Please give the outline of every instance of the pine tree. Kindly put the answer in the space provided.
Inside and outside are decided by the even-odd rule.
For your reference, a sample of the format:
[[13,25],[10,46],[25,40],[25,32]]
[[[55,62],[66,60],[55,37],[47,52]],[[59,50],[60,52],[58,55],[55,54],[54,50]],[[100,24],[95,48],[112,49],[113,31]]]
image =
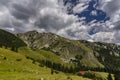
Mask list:
[[54,73],[54,70],[51,68],[51,75],[55,74]]
[[107,79],[109,80],[113,80],[112,77],[112,76],[109,72]]
[[115,79],[116,80],[120,80],[120,73],[118,73],[114,75]]

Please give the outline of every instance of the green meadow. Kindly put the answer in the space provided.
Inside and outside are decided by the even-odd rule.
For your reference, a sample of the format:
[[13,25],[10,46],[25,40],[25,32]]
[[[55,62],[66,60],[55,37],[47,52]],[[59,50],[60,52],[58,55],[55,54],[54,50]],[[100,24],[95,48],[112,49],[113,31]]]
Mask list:
[[33,60],[26,59],[26,57],[19,53],[18,53],[8,50],[0,48],[0,80],[42,80],[42,77],[45,80],[71,80],[69,79],[76,80],[91,80],[89,79],[74,75],[60,72],[57,74],[53,73],[55,74],[51,74],[51,69],[44,66],[45,67],[40,67],[38,62],[37,64],[37,62],[33,64],[32,61]]

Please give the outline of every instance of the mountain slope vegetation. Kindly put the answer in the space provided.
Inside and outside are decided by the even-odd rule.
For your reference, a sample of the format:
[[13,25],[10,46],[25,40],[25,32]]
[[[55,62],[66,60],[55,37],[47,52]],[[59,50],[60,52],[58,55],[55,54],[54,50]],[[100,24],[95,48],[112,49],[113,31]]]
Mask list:
[[[105,67],[112,69],[119,69],[120,53],[120,46],[113,44],[106,43],[94,42],[90,42],[82,40],[73,40],[67,39],[63,37],[56,35],[52,33],[39,33],[36,31],[30,31],[22,34],[18,34],[21,39],[32,49],[37,49],[41,50],[42,49],[47,50],[52,52],[61,58],[62,61],[68,63],[74,63],[74,62],[78,64],[78,66],[83,65],[81,66],[92,67],[106,68]],[[112,61],[110,60],[111,58],[112,60]]]
[[[90,79],[81,77],[76,75],[68,74],[57,71],[54,71],[58,73],[51,74],[51,68],[49,68],[45,65],[43,65],[38,61],[44,60],[48,60],[52,62],[58,63],[62,63],[61,59],[50,51],[44,50],[33,50],[28,47],[26,47],[26,45],[22,40],[15,36],[15,35],[3,30],[0,30],[0,41],[1,45],[0,52],[0,80],[31,80],[39,80],[43,79],[48,80],[53,80],[57,79],[62,80],[68,80],[68,78],[72,79],[73,80],[92,80]],[[12,48],[13,46],[18,48],[17,51],[12,50]]]
[[[64,62],[69,63],[67,62],[72,62],[72,60],[75,61],[73,60],[80,62],[83,66],[94,67],[104,67],[98,60],[93,53],[93,51],[94,50],[90,49],[83,44],[79,42],[81,41],[70,40],[59,36],[52,33],[39,33],[35,31],[31,31],[23,34],[18,34],[21,39],[25,42],[26,42],[26,43],[30,48],[35,49],[39,49],[39,50],[41,49],[48,50],[59,56]],[[77,56],[77,61],[76,59]]]
[[7,79],[12,80],[41,80],[42,78],[46,80],[52,80],[56,79],[63,80],[68,80],[67,77],[71,76],[69,77],[73,80],[91,80],[91,79],[80,77],[79,77],[75,75],[67,74],[63,74],[65,73],[60,72],[57,74],[55,74],[51,75],[51,69],[46,67],[42,67],[38,65],[40,64],[36,62],[37,63],[33,63],[33,61],[29,59],[28,59],[23,55],[22,55],[19,53],[14,52],[6,49],[0,48],[0,80],[9,80]]
[[[41,80],[39,79],[43,78],[46,80],[71,80],[69,79],[76,80],[107,80],[108,73],[113,75],[114,74],[118,73],[120,69],[119,65],[120,59],[120,46],[113,44],[104,43],[96,42],[90,42],[82,40],[72,40],[56,35],[52,33],[39,33],[36,31],[32,31],[24,33],[17,34],[15,35],[3,30],[0,30],[0,42],[1,46],[0,51],[0,79],[5,80],[16,80]],[[81,76],[81,72],[85,74]]]
[[16,51],[17,51],[19,47],[26,46],[26,44],[20,39],[13,34],[10,33],[6,31],[0,29],[0,47],[10,48],[11,50]]

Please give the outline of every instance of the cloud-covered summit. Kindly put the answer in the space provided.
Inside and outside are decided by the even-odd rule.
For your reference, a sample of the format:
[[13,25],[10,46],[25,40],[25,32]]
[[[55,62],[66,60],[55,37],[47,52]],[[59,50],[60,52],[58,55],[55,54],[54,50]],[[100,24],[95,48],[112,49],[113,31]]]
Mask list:
[[[119,37],[120,31],[120,19],[119,21],[120,15],[120,9],[119,0],[0,0],[0,28],[3,29],[8,30],[14,33],[20,32],[24,32],[32,30],[37,30],[40,32],[52,32],[63,36],[68,38],[75,39],[83,39],[91,41],[98,41],[116,43],[120,43],[120,35]],[[109,18],[109,19],[106,18],[110,17]]]

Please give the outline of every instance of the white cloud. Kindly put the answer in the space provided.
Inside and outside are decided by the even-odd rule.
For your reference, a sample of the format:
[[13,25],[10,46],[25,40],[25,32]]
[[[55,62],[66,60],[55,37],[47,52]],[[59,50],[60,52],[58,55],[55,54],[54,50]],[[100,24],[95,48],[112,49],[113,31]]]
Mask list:
[[[58,4],[58,0],[0,0],[0,28],[8,30],[12,32],[24,32],[32,30],[38,30],[39,32],[43,32],[47,31],[48,32],[52,32],[63,36],[68,38],[75,39],[82,39],[92,41],[98,41],[107,42],[120,43],[120,35],[119,37],[120,31],[120,19],[119,21],[120,15],[120,7],[119,0],[100,0],[100,4],[99,9],[100,9],[106,12],[109,17],[110,15],[110,20],[105,22],[105,23],[96,22],[96,20],[91,21],[89,24],[85,24],[85,19],[87,18],[83,17],[79,18],[79,17],[72,14],[67,14],[67,8],[69,8],[73,7],[72,11],[75,13],[79,13],[83,11],[89,6],[88,4],[90,0],[79,0],[79,2],[76,6],[72,7],[74,6],[70,3],[66,3],[68,4],[65,6],[63,4],[62,0],[59,0],[59,2]],[[91,15],[96,15],[97,17],[97,12],[92,10]],[[91,35],[90,35],[89,32],[91,32],[96,33]]]
[[114,33],[112,32],[99,32],[95,34],[92,36],[92,37],[94,41],[105,42],[109,43],[113,42],[114,37]]
[[120,0],[101,0],[100,4],[101,3],[100,7],[99,5],[100,9],[101,9],[107,13],[107,15],[109,15],[111,19],[111,21],[115,22],[119,20],[120,19],[115,19],[120,17],[119,14],[120,16],[120,3],[119,5],[120,1]]
[[7,27],[9,28],[4,28],[11,31],[15,31],[15,28],[11,28]]
[[[32,1],[24,0],[10,0],[8,3],[7,0],[6,1],[6,4],[8,5],[4,5],[1,7],[6,7],[6,9],[1,8],[5,11],[0,11],[1,19],[0,27],[2,28],[2,27],[11,27],[15,28],[15,32],[23,32],[35,29],[43,31],[54,32],[54,33],[58,31],[60,29],[71,26],[73,24],[78,20],[77,16],[72,15],[68,15],[62,8],[64,8],[56,1],[58,0],[30,0]],[[6,10],[8,14],[5,14],[5,12]],[[7,26],[6,25],[7,22]],[[3,17],[5,18],[2,18]],[[5,29],[7,28],[4,28]]]
[[92,14],[90,15],[97,16],[97,11],[95,10],[94,10],[90,13]]
[[73,8],[73,13],[80,13],[88,7],[90,5],[86,5],[85,3],[80,3]]

